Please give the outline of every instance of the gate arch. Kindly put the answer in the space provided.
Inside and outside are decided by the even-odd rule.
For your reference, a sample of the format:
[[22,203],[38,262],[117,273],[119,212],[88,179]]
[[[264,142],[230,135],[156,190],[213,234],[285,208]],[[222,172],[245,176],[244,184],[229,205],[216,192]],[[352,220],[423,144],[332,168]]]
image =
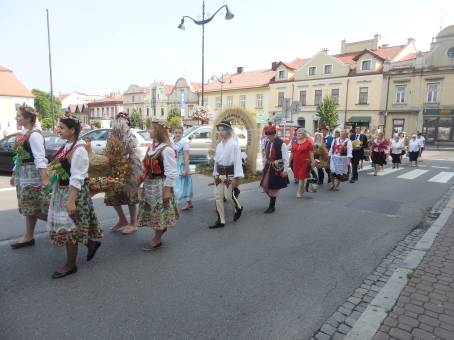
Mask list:
[[239,122],[246,128],[247,134],[247,147],[246,152],[247,156],[248,170],[254,173],[256,172],[257,158],[259,142],[259,135],[257,126],[256,122],[254,118],[248,111],[241,108],[230,108],[226,109],[216,116],[213,122],[212,139],[211,152],[214,154],[215,149],[218,142],[217,135],[218,137],[216,126],[218,124],[222,121]]

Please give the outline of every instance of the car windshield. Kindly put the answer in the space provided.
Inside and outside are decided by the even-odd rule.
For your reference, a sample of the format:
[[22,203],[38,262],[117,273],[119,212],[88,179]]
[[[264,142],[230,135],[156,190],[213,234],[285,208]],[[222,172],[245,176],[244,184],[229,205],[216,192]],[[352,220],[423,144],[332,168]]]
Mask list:
[[151,138],[148,131],[144,130],[142,131],[137,131],[137,134],[141,137],[146,141],[151,141]]
[[195,130],[200,126],[192,126],[192,127],[185,129],[183,135],[185,137],[191,133],[191,132]]

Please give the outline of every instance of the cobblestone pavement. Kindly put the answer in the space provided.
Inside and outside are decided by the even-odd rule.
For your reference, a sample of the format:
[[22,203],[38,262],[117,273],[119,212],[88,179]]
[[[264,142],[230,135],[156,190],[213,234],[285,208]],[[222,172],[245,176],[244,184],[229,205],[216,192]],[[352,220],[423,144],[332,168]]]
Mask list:
[[[398,243],[392,252],[382,260],[373,273],[369,275],[347,300],[344,304],[340,306],[313,336],[310,340],[340,340],[344,338],[380,290],[387,282],[393,273],[401,264],[432,223],[438,216],[454,193],[454,188],[451,188],[432,209],[426,216],[425,220],[420,223],[405,239]],[[402,339],[397,337],[393,338],[380,333],[379,336],[385,336],[383,339]],[[390,326],[384,326],[384,331],[390,331]],[[454,292],[451,299],[454,307]],[[449,339],[454,340],[454,333]],[[436,339],[434,336],[427,339]],[[397,332],[402,329],[397,328]],[[454,282],[451,287],[454,288]],[[454,317],[454,311],[451,316]],[[382,339],[378,337],[376,340]],[[454,330],[454,323],[452,327]]]
[[397,303],[384,321],[373,340],[404,339],[435,339],[454,340],[454,214],[452,214],[447,223],[418,267],[401,293]]

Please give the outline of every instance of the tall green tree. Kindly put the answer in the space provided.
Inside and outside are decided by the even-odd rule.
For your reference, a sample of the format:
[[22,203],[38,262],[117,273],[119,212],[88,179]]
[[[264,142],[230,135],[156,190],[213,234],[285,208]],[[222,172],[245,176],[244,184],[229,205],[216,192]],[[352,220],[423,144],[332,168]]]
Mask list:
[[132,127],[134,128],[138,128],[142,129],[144,124],[143,118],[141,116],[137,108],[134,108],[130,118],[130,122]]
[[333,128],[338,127],[339,117],[335,100],[331,97],[326,97],[317,105],[317,116],[319,117],[319,121],[320,127],[326,127]]
[[167,121],[169,124],[173,117],[179,117],[181,120],[181,112],[180,108],[176,107],[172,107],[167,117]]
[[[43,128],[47,129],[52,127],[51,97],[50,93],[37,89],[33,89],[32,92],[35,97],[34,104],[35,108],[38,113],[39,119]],[[54,117],[57,121],[63,114],[61,106],[61,102],[58,97],[53,96],[54,110]]]

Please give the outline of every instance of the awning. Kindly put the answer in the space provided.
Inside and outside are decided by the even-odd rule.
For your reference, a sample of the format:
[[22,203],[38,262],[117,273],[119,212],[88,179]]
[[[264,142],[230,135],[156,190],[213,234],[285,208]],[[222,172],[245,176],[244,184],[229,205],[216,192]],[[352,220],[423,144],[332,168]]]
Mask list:
[[371,119],[371,117],[369,116],[353,116],[348,119],[348,122],[353,123],[370,123]]

